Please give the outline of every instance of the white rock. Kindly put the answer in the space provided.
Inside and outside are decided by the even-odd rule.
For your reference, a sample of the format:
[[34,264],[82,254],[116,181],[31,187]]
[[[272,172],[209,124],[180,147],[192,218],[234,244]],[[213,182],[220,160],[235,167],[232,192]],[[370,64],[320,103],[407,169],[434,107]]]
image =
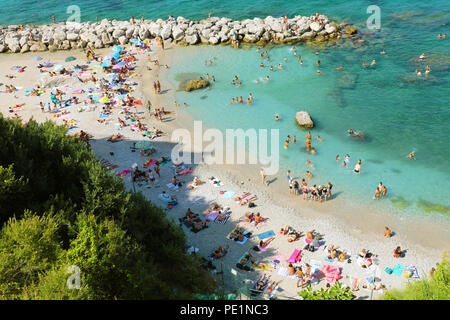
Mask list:
[[178,26],[176,26],[172,29],[172,33],[174,40],[179,41],[183,39],[184,37],[184,31]]
[[78,34],[74,33],[67,33],[67,40],[72,41],[76,41],[80,39],[80,36]]
[[314,124],[308,112],[306,111],[300,111],[296,113],[295,119],[298,125],[302,127],[303,128],[313,128],[314,126]]
[[318,32],[322,30],[324,26],[323,25],[318,23],[319,22],[312,22],[310,25],[310,29],[313,31]]
[[172,30],[172,26],[170,24],[166,24],[168,25],[163,26],[161,30],[161,36],[164,40],[167,39],[171,36]]
[[124,45],[128,43],[128,39],[124,36],[120,36],[118,40],[121,45]]
[[213,36],[209,38],[209,43],[213,44],[215,45],[219,43],[219,41],[218,37]]

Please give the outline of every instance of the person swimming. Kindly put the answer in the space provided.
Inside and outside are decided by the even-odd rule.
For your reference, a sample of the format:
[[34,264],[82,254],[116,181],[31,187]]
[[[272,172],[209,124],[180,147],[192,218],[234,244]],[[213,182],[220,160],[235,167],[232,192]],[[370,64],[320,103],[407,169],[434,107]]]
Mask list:
[[276,113],[275,116],[275,120],[278,121],[280,120],[280,117],[278,113]]
[[419,57],[419,59],[423,60],[424,59],[426,58],[425,54],[423,52]]
[[410,159],[416,160],[415,153],[415,151],[413,151],[406,156],[406,157]]

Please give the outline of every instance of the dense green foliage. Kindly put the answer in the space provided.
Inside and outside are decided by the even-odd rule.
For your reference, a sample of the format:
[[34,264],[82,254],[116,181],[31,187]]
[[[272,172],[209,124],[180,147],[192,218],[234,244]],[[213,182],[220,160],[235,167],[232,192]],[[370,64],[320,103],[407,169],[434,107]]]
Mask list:
[[333,286],[327,289],[313,290],[310,286],[306,289],[297,293],[305,300],[353,300],[355,297],[354,293],[351,290],[351,288],[345,287],[340,283],[336,282]]
[[431,278],[425,278],[418,280],[413,280],[407,284],[405,288],[401,290],[397,289],[389,290],[382,295],[379,299],[386,300],[450,300],[450,261],[445,255]]
[[[122,182],[103,169],[84,143],[74,137],[66,135],[66,129],[49,121],[40,125],[33,120],[24,126],[14,120],[6,120],[0,116],[0,225],[0,299],[192,299],[195,293],[213,293],[215,286],[213,278],[203,270],[195,257],[186,255],[184,234],[175,224],[167,219],[164,211],[145,199],[143,195],[126,192]],[[69,276],[66,269],[73,265],[80,267],[81,289],[68,289],[66,282]]]

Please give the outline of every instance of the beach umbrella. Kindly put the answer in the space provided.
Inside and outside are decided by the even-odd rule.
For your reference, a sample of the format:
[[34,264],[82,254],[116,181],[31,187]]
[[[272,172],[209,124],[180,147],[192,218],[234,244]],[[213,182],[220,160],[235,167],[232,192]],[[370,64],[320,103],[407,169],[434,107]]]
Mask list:
[[35,61],[39,61],[42,60],[42,57],[36,56],[35,55],[32,59]]
[[115,65],[124,66],[127,64],[127,63],[123,61],[120,62]]
[[76,58],[72,56],[68,57],[65,59],[65,62],[70,62],[76,60]]
[[111,100],[107,97],[103,97],[98,100],[102,103],[107,103]]
[[113,58],[117,59],[116,60],[120,58],[120,53],[117,52],[113,54]]
[[112,65],[113,64],[109,61],[107,62],[103,62],[101,66],[104,67],[108,67]]
[[111,49],[115,52],[118,52],[122,51],[122,47],[118,46],[116,46]]
[[148,141],[139,141],[135,144],[135,148],[144,149],[145,149],[151,146],[151,143]]
[[114,65],[113,68],[114,70],[121,69],[122,69],[122,66],[118,65]]

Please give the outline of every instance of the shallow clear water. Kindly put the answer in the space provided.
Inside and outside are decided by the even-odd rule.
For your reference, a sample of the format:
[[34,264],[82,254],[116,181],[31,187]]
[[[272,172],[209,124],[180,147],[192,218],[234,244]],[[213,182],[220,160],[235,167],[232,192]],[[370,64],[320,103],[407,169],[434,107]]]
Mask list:
[[[361,47],[332,47],[320,50],[297,46],[297,53],[303,57],[304,65],[300,66],[287,46],[270,49],[271,65],[284,64],[284,70],[271,71],[258,66],[261,60],[255,48],[247,50],[234,50],[228,47],[186,48],[169,70],[169,78],[176,83],[180,73],[197,73],[214,75],[217,80],[210,92],[177,93],[177,102],[188,102],[193,115],[204,120],[206,126],[221,128],[279,128],[282,173],[289,167],[297,177],[306,171],[305,162],[309,158],[315,165],[313,184],[331,181],[343,190],[342,197],[369,204],[374,191],[380,180],[388,187],[389,198],[382,203],[402,213],[429,213],[448,216],[450,208],[448,193],[450,186],[450,131],[448,127],[450,112],[448,92],[450,77],[450,39],[442,40],[435,36],[447,30],[450,19],[450,2],[442,0],[430,2],[416,1],[361,1],[353,0],[337,3],[322,0],[311,2],[285,1],[143,1],[92,1],[82,0],[76,3],[81,9],[81,20],[92,20],[105,18],[129,19],[131,15],[166,19],[168,14],[194,19],[206,18],[210,10],[217,16],[226,16],[234,19],[301,14],[311,14],[318,11],[340,22],[349,21],[357,25],[367,38],[367,44]],[[55,1],[23,1],[3,0],[0,4],[0,24],[25,23],[48,23],[53,12],[59,20],[67,19],[66,5]],[[314,157],[304,151],[304,132],[297,127],[294,120],[295,112],[307,109],[317,126],[312,132],[314,138],[319,135],[324,139],[323,143],[313,139],[313,145],[319,153]],[[381,7],[381,30],[372,32],[363,25],[367,17],[366,8],[373,4]],[[250,91],[256,98],[252,106],[229,104],[232,97],[243,95],[245,101]],[[366,142],[355,141],[345,134],[349,128],[364,130],[368,138]],[[350,167],[345,169],[334,160],[338,153],[342,158],[347,153],[351,155]],[[284,150],[282,145],[287,134],[297,137],[297,145]],[[431,75],[418,79],[414,72],[417,66],[423,72],[428,63],[431,68]],[[362,173],[358,176],[351,171],[358,158],[362,160]],[[237,74],[245,84],[237,89],[229,83]],[[361,63],[377,59],[375,68],[362,68]],[[412,150],[416,151],[417,161],[409,160],[405,157]],[[322,76],[317,76],[315,63],[320,59]],[[418,56],[423,52],[430,57],[424,62],[418,62]],[[272,79],[269,83],[252,81],[268,76]],[[214,58],[214,65],[205,67],[204,60]],[[283,119],[279,122],[273,121],[277,111]],[[386,50],[386,55],[379,54],[382,49]],[[343,64],[343,70],[334,70]]]

